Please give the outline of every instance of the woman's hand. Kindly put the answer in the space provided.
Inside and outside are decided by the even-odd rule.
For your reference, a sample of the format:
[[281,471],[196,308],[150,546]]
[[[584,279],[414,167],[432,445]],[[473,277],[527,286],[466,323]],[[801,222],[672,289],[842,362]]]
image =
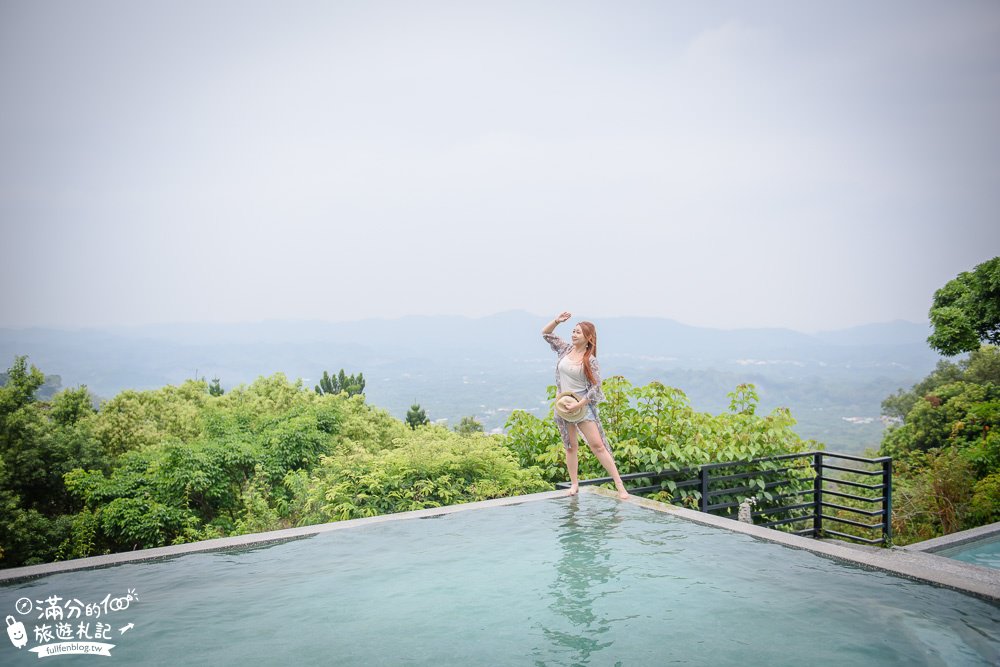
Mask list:
[[544,335],[552,334],[557,326],[571,317],[571,313],[565,310],[550,322],[543,328],[542,333]]

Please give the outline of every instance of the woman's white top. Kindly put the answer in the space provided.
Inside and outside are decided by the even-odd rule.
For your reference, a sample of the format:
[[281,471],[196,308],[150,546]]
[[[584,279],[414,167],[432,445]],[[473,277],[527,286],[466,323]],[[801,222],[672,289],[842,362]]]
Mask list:
[[582,363],[574,362],[570,360],[569,355],[565,355],[558,363],[558,368],[560,375],[560,384],[562,391],[569,391],[581,396],[587,392],[588,384]]

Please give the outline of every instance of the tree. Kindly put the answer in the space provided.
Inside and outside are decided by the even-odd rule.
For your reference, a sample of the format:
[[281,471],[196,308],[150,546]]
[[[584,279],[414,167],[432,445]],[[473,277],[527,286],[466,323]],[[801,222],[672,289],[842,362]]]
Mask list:
[[894,508],[893,519],[896,544],[903,544],[997,520],[1000,483],[1000,348],[984,344],[959,362],[941,361],[933,372],[907,392],[901,391],[882,402],[886,413],[901,415],[903,424],[885,431],[880,454],[894,457]]
[[415,402],[411,407],[406,416],[406,422],[410,427],[412,429],[428,424],[429,420],[426,415],[424,410]]
[[485,432],[482,424],[472,416],[467,416],[462,418],[459,424],[455,426],[454,431],[460,434],[467,435]]
[[7,374],[7,382],[0,390],[0,551],[0,567],[32,564],[54,560],[61,543],[69,536],[72,520],[70,513],[76,510],[76,505],[66,491],[62,475],[80,465],[99,466],[100,450],[90,435],[89,424],[94,414],[89,393],[85,387],[65,390],[54,396],[51,403],[41,403],[36,399],[45,379],[35,366],[28,367],[26,357],[18,356]]
[[301,486],[296,495],[301,501],[301,524],[351,519],[551,490],[551,484],[542,479],[538,468],[522,469],[500,442],[501,436],[468,438],[439,427],[432,426],[411,431],[392,448],[376,451],[359,448],[341,455],[325,457],[311,471],[298,473]]
[[331,394],[335,395],[343,392],[350,396],[359,395],[363,394],[365,387],[365,380],[361,371],[356,375],[346,375],[344,369],[340,369],[339,373],[335,376],[329,375],[327,371],[324,371],[320,384],[315,387],[316,394]]
[[939,360],[934,371],[921,381],[914,385],[910,391],[905,391],[901,388],[895,393],[882,401],[882,414],[891,417],[904,420],[909,413],[918,402],[933,391],[937,387],[964,379],[964,369],[962,362],[956,363],[946,360]]
[[35,400],[35,393],[43,384],[45,379],[43,374],[33,364],[28,371],[26,356],[16,356],[11,368],[4,374],[3,393],[0,393],[0,406],[7,412],[13,412],[27,405]]
[[85,384],[75,389],[66,389],[55,395],[50,402],[49,416],[57,423],[64,426],[74,424],[84,417],[94,413],[94,401],[87,388]]
[[208,388],[209,395],[216,397],[221,396],[225,393],[220,383],[221,382],[220,378],[216,377],[212,381]]
[[33,508],[47,503],[51,493],[47,453],[44,446],[45,419],[35,400],[35,393],[44,381],[44,376],[34,364],[28,369],[26,356],[18,356],[9,370],[7,384],[0,388],[0,456],[4,461],[6,471],[0,483],[13,494],[18,496],[23,506]]
[[996,257],[977,266],[970,272],[962,272],[935,293],[929,315],[934,332],[927,338],[930,346],[943,354],[950,356],[978,349],[981,343],[1000,344],[1000,257]]
[[1000,348],[985,345],[970,353],[967,358],[954,362],[946,360],[939,360],[934,371],[907,391],[901,389],[882,401],[882,414],[904,421],[910,412],[920,401],[934,394],[939,387],[956,382],[964,382],[982,385],[991,383],[1000,387]]

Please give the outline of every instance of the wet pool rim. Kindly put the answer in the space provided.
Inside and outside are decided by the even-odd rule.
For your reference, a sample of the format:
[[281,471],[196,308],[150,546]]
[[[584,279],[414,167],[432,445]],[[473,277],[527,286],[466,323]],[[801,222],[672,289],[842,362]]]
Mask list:
[[[1000,604],[1000,570],[983,567],[937,555],[924,549],[943,548],[989,535],[1000,534],[1000,523],[964,532],[977,534],[966,536],[955,534],[959,541],[921,546],[944,538],[905,547],[882,548],[857,546],[843,542],[818,540],[736,521],[636,496],[621,501],[612,490],[590,486],[580,487],[579,501],[588,495],[597,495],[672,515],[681,519],[719,528],[792,548],[804,550],[868,569],[880,570],[906,578],[948,588]],[[149,549],[139,550],[10,569],[0,570],[0,586],[58,573],[109,567],[125,563],[169,559],[186,554],[213,551],[241,550],[295,540],[336,530],[343,530],[380,523],[442,516],[464,511],[562,498],[571,503],[565,490],[561,490],[363,518]]]

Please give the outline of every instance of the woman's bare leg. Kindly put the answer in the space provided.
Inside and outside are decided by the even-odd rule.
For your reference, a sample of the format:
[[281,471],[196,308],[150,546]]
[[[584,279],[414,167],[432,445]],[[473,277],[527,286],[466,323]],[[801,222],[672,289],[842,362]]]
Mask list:
[[585,421],[577,424],[591,450],[612,478],[618,491],[619,498],[624,499],[630,497],[622,481],[611,453],[605,445],[596,423],[592,421]]
[[578,493],[578,432],[575,424],[568,424],[568,433],[571,444],[571,448],[565,449],[566,455],[566,462],[571,482],[571,487],[568,495],[574,495]]

